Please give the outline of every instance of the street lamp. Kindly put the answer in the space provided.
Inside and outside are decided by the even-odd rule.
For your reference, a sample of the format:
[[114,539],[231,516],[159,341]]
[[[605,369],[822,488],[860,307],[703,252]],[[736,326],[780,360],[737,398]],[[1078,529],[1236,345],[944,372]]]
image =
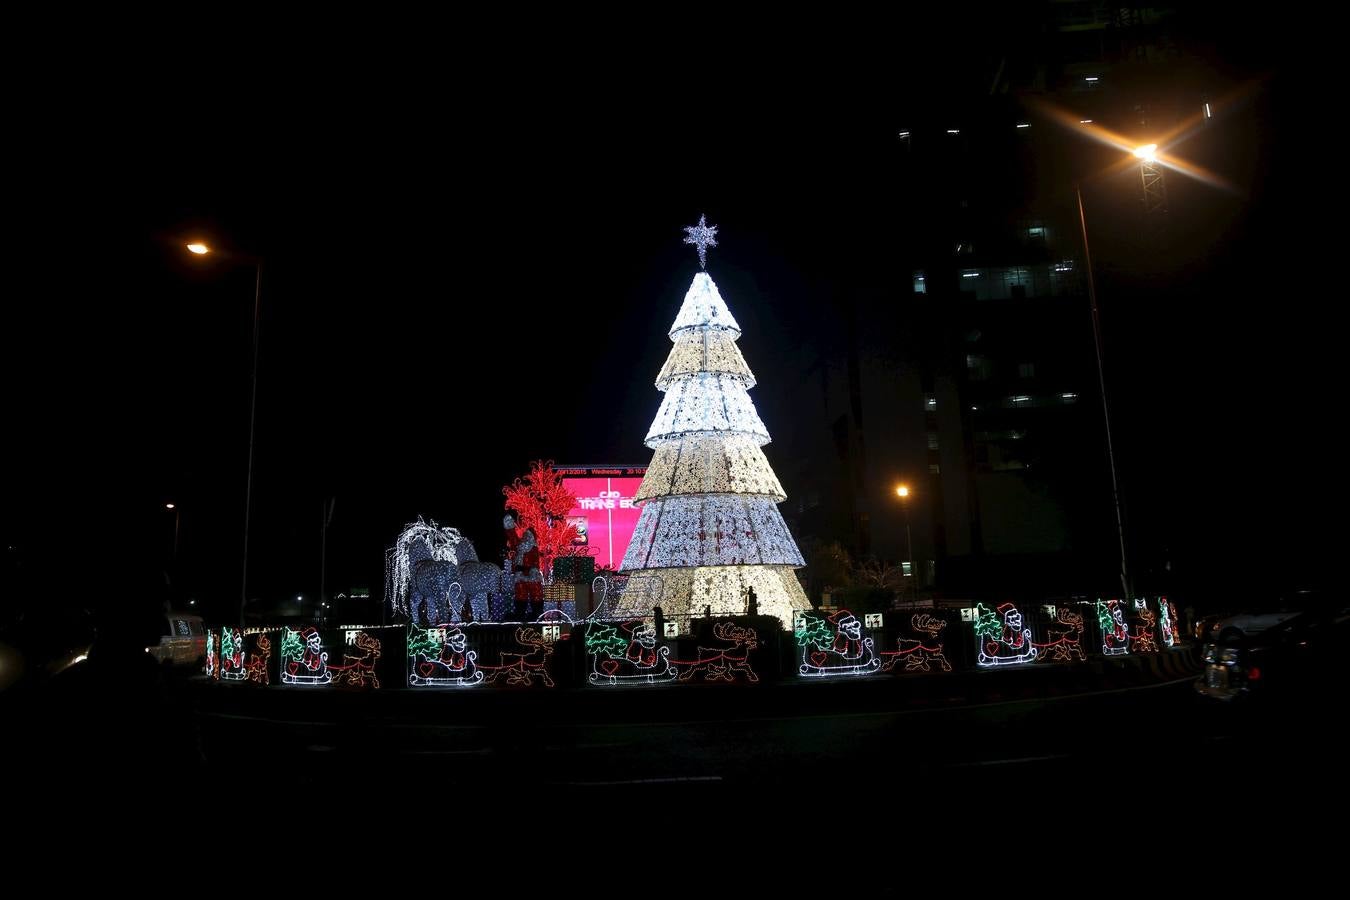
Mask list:
[[1140,160],[1140,171],[1143,203],[1146,214],[1167,213],[1167,194],[1162,165],[1158,158],[1158,146],[1155,142],[1135,147],[1132,152],[1135,157]]
[[[1166,157],[1161,156],[1159,143],[1138,144],[1093,123],[1092,119],[1078,117],[1053,107],[1045,107],[1049,115],[1068,127],[1088,125],[1093,139],[1112,147],[1125,155],[1121,162],[1121,167],[1135,160],[1139,161],[1145,213],[1150,215],[1167,212],[1167,198],[1162,168],[1173,168],[1212,185],[1222,186],[1226,183],[1222,178],[1199,167],[1185,163],[1171,154],[1171,148],[1187,127],[1186,123],[1159,139],[1168,150]],[[1128,575],[1126,548],[1117,474],[1105,386],[1100,322],[1081,185],[1074,183],[1086,264],[1099,384],[1102,400],[1112,484],[1112,489],[1121,559],[1120,575],[1122,588],[1126,597],[1133,596]],[[1205,118],[1212,114],[1206,105]]]
[[[1084,248],[1097,369],[1104,419],[1114,507],[1120,552],[1120,579],[1125,598],[1133,596],[1129,583],[1126,548],[1117,472],[1105,383],[1099,310],[1095,289],[1095,283],[1083,202],[1080,185],[1076,184],[1075,189]],[[1147,163],[1156,158],[1156,144],[1148,144],[1135,149],[1134,155]]]
[[[900,498],[905,518],[907,544],[909,575],[912,580],[916,577],[914,569],[909,509],[909,503],[910,489],[906,484],[896,486],[896,494]],[[917,580],[911,583],[917,585]]]
[[176,563],[179,541],[180,517],[180,511],[175,503],[171,502],[167,502],[164,509],[173,511],[175,523],[174,531],[173,552],[173,558]]
[[[244,625],[244,616],[247,593],[247,582],[249,539],[256,418],[256,406],[260,313],[260,298],[262,258],[236,256],[255,265],[255,284],[253,322],[252,361],[249,444],[246,489],[246,503],[244,529],[239,617],[240,627]],[[189,252],[198,256],[204,256],[212,252],[209,246],[203,242],[195,241],[185,245]]]

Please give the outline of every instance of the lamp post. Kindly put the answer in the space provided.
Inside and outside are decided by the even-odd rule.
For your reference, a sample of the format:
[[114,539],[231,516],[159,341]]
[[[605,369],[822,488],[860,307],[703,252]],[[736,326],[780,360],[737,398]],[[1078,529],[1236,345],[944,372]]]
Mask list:
[[173,557],[175,564],[178,550],[179,541],[180,519],[180,511],[176,503],[172,502],[168,502],[164,504],[166,510],[170,510],[174,512],[174,524]]
[[[916,578],[913,561],[912,544],[909,510],[909,501],[910,491],[907,485],[902,484],[896,487],[896,494],[901,500],[901,504],[904,512],[906,531],[908,561],[909,571],[908,576],[912,579]],[[917,600],[917,588],[914,596]],[[917,585],[916,579],[912,584]]]
[[[1113,500],[1120,554],[1120,582],[1125,597],[1132,597],[1128,573],[1127,555],[1117,471],[1104,375],[1103,352],[1099,313],[1081,186],[1076,184],[1075,189],[1085,256],[1097,370],[1104,420]],[[1133,154],[1149,164],[1156,158],[1156,144],[1138,147]]]
[[[249,444],[246,483],[246,501],[242,557],[241,588],[239,611],[239,625],[243,627],[247,592],[249,537],[251,517],[251,499],[256,421],[256,407],[260,312],[260,298],[262,259],[254,257],[236,257],[252,263],[255,268],[255,284],[253,318]],[[194,255],[204,256],[214,251],[204,242],[192,242],[185,245],[187,250]]]

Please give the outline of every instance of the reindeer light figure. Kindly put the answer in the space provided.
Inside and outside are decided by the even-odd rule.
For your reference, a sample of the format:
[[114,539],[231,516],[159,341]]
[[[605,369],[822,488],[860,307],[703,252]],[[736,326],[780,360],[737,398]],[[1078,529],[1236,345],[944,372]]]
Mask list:
[[1047,652],[1042,658],[1051,661],[1070,661],[1075,658],[1081,661],[1086,660],[1081,645],[1081,639],[1084,629],[1084,621],[1082,615],[1061,607],[1056,614],[1056,621],[1060,624],[1069,627],[1062,629],[1048,629],[1051,640],[1041,648]]
[[904,671],[931,671],[931,663],[937,663],[945,673],[953,670],[944,653],[944,645],[937,637],[947,626],[944,620],[925,613],[913,615],[910,628],[915,632],[927,635],[927,643],[921,638],[897,638],[897,651],[884,651],[881,655],[888,658],[882,667],[883,672],[893,671],[898,662],[903,659],[905,663]]
[[708,682],[724,681],[730,683],[735,681],[737,674],[744,675],[747,682],[758,683],[759,677],[750,664],[750,653],[758,647],[758,635],[754,629],[743,628],[730,621],[714,623],[713,634],[715,638],[730,643],[731,647],[715,648],[698,647],[696,661],[677,661],[675,665],[684,667],[679,676],[679,681],[689,681],[696,675],[701,675]]
[[553,653],[553,646],[534,628],[522,627],[515,629],[515,641],[526,649],[519,652],[500,652],[500,665],[494,668],[486,666],[481,667],[490,671],[485,683],[494,683],[503,676],[506,684],[528,686],[532,685],[534,677],[538,676],[544,686],[551,688],[555,686],[547,668],[549,659]]

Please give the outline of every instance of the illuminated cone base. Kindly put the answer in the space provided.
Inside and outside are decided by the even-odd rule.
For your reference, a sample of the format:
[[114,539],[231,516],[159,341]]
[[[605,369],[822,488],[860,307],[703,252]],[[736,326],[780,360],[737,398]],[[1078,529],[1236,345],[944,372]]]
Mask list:
[[630,573],[633,579],[646,578],[656,579],[661,587],[621,597],[614,611],[620,615],[644,616],[650,614],[652,605],[660,606],[667,618],[703,615],[707,606],[713,615],[737,615],[745,613],[745,598],[748,587],[754,586],[759,614],[776,616],[790,628],[794,611],[811,608],[791,565],[748,565],[634,570]]

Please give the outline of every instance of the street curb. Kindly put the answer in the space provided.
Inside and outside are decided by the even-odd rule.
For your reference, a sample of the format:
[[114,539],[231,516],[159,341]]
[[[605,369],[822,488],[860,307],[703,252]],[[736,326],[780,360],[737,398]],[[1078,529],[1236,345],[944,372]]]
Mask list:
[[1147,659],[1149,670],[1160,677],[1176,679],[1197,675],[1203,670],[1203,665],[1199,661],[1195,660],[1186,647],[1162,651],[1149,655]]

